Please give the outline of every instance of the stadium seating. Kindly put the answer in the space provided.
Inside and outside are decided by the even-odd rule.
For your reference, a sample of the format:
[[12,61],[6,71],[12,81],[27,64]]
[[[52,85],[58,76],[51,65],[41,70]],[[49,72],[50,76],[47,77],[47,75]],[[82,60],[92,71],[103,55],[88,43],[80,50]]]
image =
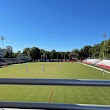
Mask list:
[[100,59],[88,59],[81,61],[86,64],[93,65],[94,65],[102,60]]
[[89,65],[93,65],[96,66],[107,69],[110,69],[110,60],[104,59],[105,60],[97,59],[85,59],[87,60],[83,60],[82,62]]
[[96,64],[98,66],[103,68],[110,69],[110,60],[102,60]]
[[15,58],[2,58],[4,59],[0,59],[0,67],[9,65],[14,64],[25,63],[25,61],[20,59],[21,60],[19,60]]

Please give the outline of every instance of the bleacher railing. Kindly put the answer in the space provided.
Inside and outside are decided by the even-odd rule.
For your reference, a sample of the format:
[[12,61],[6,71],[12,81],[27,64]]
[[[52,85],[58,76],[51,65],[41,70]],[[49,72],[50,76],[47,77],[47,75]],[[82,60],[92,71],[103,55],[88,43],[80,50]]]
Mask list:
[[[0,78],[0,84],[17,85],[40,85],[57,86],[91,86],[100,87],[98,86],[103,87],[110,87],[110,80],[92,80],[88,79],[90,80],[84,79],[31,79],[15,78]],[[101,105],[85,104],[69,104],[53,103],[48,103],[32,102],[0,102],[0,108],[12,108],[29,109],[64,109],[71,110],[69,109],[73,110],[71,109],[78,110],[110,110],[110,105]]]

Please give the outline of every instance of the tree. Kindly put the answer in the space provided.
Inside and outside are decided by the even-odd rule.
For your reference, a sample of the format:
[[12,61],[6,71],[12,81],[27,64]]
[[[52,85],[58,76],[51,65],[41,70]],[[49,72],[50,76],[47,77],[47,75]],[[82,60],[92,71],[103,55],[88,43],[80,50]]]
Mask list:
[[4,55],[5,58],[10,58],[10,55],[8,51],[6,51]]
[[30,54],[30,48],[26,48],[23,50],[23,54],[27,56],[31,55]]
[[110,39],[106,42],[105,47],[105,54],[107,58],[110,58]]
[[92,58],[99,58],[100,56],[100,44],[95,44],[94,46],[90,48],[90,50]]
[[36,60],[40,59],[40,49],[36,47],[32,47],[30,50],[29,54],[32,60]]
[[57,59],[57,54],[56,50],[52,50],[51,53],[52,59]]
[[17,53],[13,52],[12,53],[12,58],[16,58],[17,57]]
[[82,59],[87,58],[91,56],[91,51],[89,50],[93,47],[89,46],[85,46],[80,50],[79,54],[79,58]]
[[63,59],[63,53],[62,52],[58,52],[58,59]]
[[40,49],[41,55],[45,53],[47,52],[43,49]]
[[51,59],[51,52],[49,51],[46,52],[47,58],[47,59]]

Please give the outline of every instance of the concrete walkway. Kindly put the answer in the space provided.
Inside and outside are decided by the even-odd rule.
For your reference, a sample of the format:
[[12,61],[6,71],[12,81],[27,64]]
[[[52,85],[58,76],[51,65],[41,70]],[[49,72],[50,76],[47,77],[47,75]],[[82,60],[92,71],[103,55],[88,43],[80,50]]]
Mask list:
[[89,65],[82,63],[79,62],[79,63],[93,68],[98,70],[103,71],[110,74],[110,72],[100,68]]

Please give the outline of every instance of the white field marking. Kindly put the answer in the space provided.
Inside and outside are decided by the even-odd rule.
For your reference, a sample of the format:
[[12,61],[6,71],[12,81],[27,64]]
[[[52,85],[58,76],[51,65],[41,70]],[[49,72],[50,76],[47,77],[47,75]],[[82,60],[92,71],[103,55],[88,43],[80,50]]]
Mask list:
[[28,68],[26,63],[24,63],[25,67],[26,73],[28,73]]
[[58,63],[58,69],[60,69],[60,63]]
[[42,64],[42,73],[44,73],[44,64]]
[[105,72],[103,68],[103,76]]
[[82,63],[78,62],[81,64],[94,68],[103,72],[109,73],[110,75],[110,72],[100,68],[89,65]]
[[28,73],[28,69],[26,65],[25,69],[26,73]]

